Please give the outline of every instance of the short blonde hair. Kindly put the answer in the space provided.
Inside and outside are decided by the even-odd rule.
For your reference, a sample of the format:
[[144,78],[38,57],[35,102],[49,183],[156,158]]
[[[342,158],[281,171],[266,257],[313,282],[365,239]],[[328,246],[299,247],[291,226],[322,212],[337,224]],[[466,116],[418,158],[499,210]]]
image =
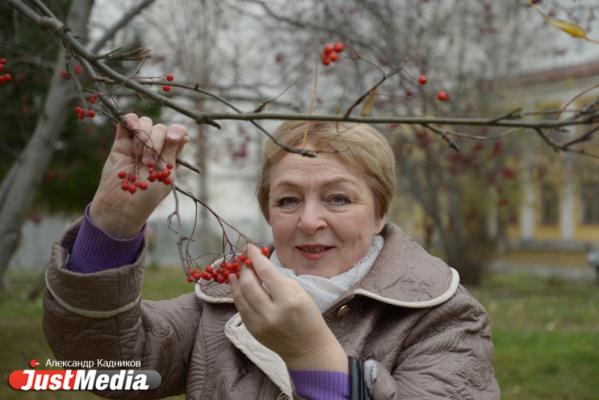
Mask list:
[[[366,124],[339,122],[301,121],[290,121],[282,124],[273,135],[279,142],[291,147],[301,147],[306,139],[311,149],[328,153],[333,152],[345,163],[362,173],[374,197],[376,218],[383,218],[387,213],[396,187],[395,160],[393,152],[385,137],[374,128]],[[269,138],[263,145],[261,172],[256,194],[264,217],[269,221],[270,171],[288,152]]]

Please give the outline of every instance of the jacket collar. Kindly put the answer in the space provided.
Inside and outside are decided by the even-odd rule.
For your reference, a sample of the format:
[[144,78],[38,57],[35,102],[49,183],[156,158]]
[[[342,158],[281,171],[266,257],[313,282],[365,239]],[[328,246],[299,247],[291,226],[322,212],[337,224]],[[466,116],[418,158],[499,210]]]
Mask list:
[[385,303],[408,308],[426,308],[440,304],[448,300],[457,290],[459,283],[459,274],[439,258],[431,255],[405,232],[395,224],[388,223],[384,228],[382,234],[385,239],[385,244],[371,269],[366,275],[355,287],[349,290],[355,295],[362,295]]
[[[443,303],[455,293],[459,284],[459,274],[440,259],[431,255],[405,232],[395,224],[387,223],[381,233],[386,241],[372,267],[363,279],[350,289],[348,295],[360,295],[389,304],[409,308],[427,308]],[[233,303],[229,286],[201,280],[195,287],[197,296],[210,303]]]

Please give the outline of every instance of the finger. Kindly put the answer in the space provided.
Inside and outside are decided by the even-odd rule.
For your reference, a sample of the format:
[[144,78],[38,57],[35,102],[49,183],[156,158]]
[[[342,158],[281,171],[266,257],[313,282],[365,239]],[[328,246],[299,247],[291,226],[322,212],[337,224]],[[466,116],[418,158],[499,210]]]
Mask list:
[[238,282],[238,278],[232,273],[229,277],[229,284],[231,289],[231,293],[233,297],[236,307],[240,313],[245,313],[249,309],[249,305],[248,305],[246,300],[242,296],[240,287]]
[[167,129],[165,125],[161,124],[155,124],[151,129],[150,135],[146,139],[145,141],[142,139],[145,145],[143,152],[142,162],[146,164],[150,161],[155,161],[157,157],[161,152],[164,146],[165,141],[165,137]]
[[135,135],[138,140],[134,141],[134,151],[137,156],[143,154],[145,147],[145,143],[151,140],[151,134],[153,126],[153,121],[149,117],[143,116],[139,119],[140,125],[139,129],[135,130]]
[[259,311],[272,304],[272,299],[253,270],[253,268],[246,267],[242,267],[238,279],[238,284],[241,292],[251,305],[252,305]]
[[246,252],[248,256],[252,261],[254,270],[259,280],[263,282],[270,295],[275,302],[280,299],[284,299],[286,296],[287,278],[276,270],[274,266],[267,257],[264,256],[258,247],[249,243],[246,248]]
[[172,124],[168,129],[166,136],[166,140],[162,154],[162,155],[166,162],[170,162],[174,164],[176,158],[180,153],[188,140],[187,138],[188,134],[186,127],[178,124]]
[[254,308],[259,312],[264,312],[273,305],[273,301],[269,293],[260,280],[252,268],[242,268],[240,275],[239,280],[243,295]]
[[233,274],[229,276],[229,281],[231,288],[231,292],[237,309],[245,323],[248,328],[257,323],[262,318],[260,314],[258,309],[247,299],[238,278]]
[[116,135],[116,140],[129,139],[129,140],[133,138],[132,131],[136,129],[140,129],[140,125],[139,118],[136,114],[132,113],[127,113],[123,118],[123,123],[119,123],[117,126]]

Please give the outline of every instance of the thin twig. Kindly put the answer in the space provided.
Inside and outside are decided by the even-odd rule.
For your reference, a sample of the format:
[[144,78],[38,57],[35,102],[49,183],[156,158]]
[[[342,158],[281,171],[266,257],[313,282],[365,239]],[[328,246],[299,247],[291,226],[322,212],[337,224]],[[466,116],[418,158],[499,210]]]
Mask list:
[[408,60],[406,58],[398,68],[391,73],[392,74],[387,75],[383,72],[382,78],[372,87],[365,93],[356,100],[347,110],[343,115],[342,120],[348,120],[354,108],[358,106],[359,104],[376,90],[377,90],[380,85],[385,82],[385,80],[399,72],[403,69]]

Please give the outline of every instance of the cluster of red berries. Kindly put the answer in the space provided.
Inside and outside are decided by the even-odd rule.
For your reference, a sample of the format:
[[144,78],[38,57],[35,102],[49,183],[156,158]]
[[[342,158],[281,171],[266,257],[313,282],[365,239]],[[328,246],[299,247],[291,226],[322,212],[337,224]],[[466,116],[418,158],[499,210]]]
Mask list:
[[328,44],[324,46],[322,56],[321,55],[323,65],[327,66],[332,62],[336,62],[339,58],[339,54],[344,50],[345,46],[342,42],[337,42],[333,44]]
[[[68,71],[63,69],[60,72],[61,77],[66,80],[70,80],[71,76],[71,75]],[[73,67],[73,72],[76,74],[81,74],[83,70],[82,66],[79,64],[78,64]]]
[[132,194],[136,192],[138,188],[142,190],[146,190],[149,184],[148,182],[152,183],[158,181],[162,182],[166,185],[172,185],[172,180],[170,177],[171,171],[174,167],[172,163],[167,163],[164,169],[155,169],[155,162],[149,161],[146,165],[148,172],[148,180],[146,181],[138,180],[138,176],[132,173],[128,173],[123,170],[118,172],[118,177],[122,180],[121,185],[121,189],[124,191],[128,191]]
[[[96,114],[96,112],[92,109],[85,109],[84,107],[80,106],[76,106],[74,110],[80,120],[82,120],[87,117],[90,118],[94,118]],[[89,102],[92,104],[96,103],[98,99],[98,96],[94,95],[89,98]]]
[[[241,254],[236,256],[230,257],[227,261],[227,257],[217,265],[207,265],[203,270],[203,271],[197,268],[188,270],[187,275],[187,282],[197,282],[201,279],[208,281],[214,280],[216,282],[220,284],[225,283],[229,284],[229,276],[232,274],[239,278],[240,271],[243,266],[253,267],[252,260],[248,258],[246,254]],[[267,247],[262,247],[261,251],[264,256],[269,257],[270,253],[270,249]]]
[[[2,84],[4,83],[12,80],[12,75],[9,73],[5,73],[7,74],[0,75],[0,84]],[[0,72],[4,71],[4,67],[7,62],[7,59],[5,58],[0,58]]]
[[[166,78],[167,81],[171,82],[174,80],[174,76],[172,73],[168,73],[170,74],[167,74],[165,78]],[[162,86],[162,90],[165,92],[167,92],[171,90],[171,86],[166,84]]]
[[[446,91],[442,90],[438,92],[436,96],[438,100],[443,102],[448,101],[449,97]],[[425,75],[421,74],[418,79],[418,83],[423,86],[427,84],[428,80],[428,79]],[[407,96],[411,98],[412,93],[410,91],[410,95]]]

